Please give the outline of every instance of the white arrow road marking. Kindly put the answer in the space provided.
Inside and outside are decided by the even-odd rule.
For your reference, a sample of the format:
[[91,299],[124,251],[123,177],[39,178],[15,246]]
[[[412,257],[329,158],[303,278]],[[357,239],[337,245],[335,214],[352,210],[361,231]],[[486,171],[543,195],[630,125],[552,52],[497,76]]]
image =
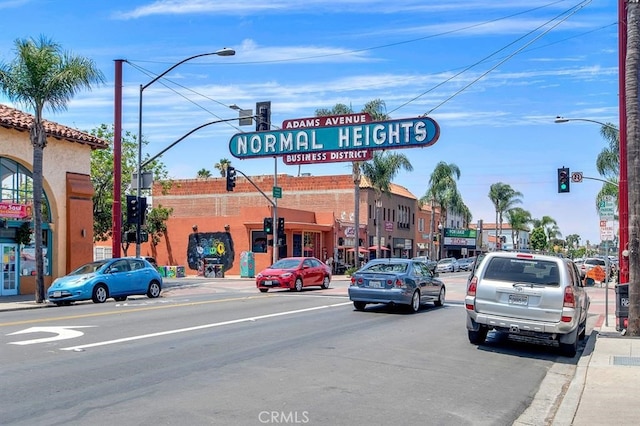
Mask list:
[[57,334],[55,336],[37,339],[14,342],[9,342],[9,344],[22,345],[27,345],[31,344],[52,342],[52,341],[76,338],[81,336],[85,333],[72,328],[81,328],[94,327],[92,326],[75,326],[73,327],[33,327],[23,330],[8,334],[9,335],[15,335],[41,332]]
[[317,310],[337,307],[351,304],[351,302],[340,303],[309,308],[263,315],[254,317],[250,317],[227,321],[179,329],[171,330],[149,334],[129,337],[83,345],[76,346],[72,347],[60,348],[60,350],[69,351],[76,351],[88,348],[108,345],[132,341],[161,336],[210,328],[246,322],[252,322],[258,320],[266,319],[280,316],[289,315]]

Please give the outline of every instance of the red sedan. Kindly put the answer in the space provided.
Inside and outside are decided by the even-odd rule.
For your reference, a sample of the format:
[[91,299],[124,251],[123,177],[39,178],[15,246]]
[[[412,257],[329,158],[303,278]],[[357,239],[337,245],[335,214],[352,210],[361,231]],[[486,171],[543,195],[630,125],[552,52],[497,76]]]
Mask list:
[[312,286],[320,286],[324,289],[329,288],[331,277],[331,268],[315,257],[292,257],[282,259],[260,272],[256,277],[256,286],[262,292],[266,292],[271,288],[284,288],[302,292],[303,287]]

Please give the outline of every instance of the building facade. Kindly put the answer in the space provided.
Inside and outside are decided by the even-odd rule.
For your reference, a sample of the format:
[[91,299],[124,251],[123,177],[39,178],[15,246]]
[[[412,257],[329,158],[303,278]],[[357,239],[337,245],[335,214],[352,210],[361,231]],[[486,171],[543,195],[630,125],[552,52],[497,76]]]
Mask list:
[[[90,178],[90,162],[91,150],[107,147],[107,142],[88,134],[46,120],[47,145],[44,150],[43,165],[43,247],[45,286],[49,285],[55,277],[64,275],[82,264],[93,260],[93,189]],[[2,184],[0,201],[0,296],[35,293],[35,266],[32,212],[33,193],[32,174],[33,148],[29,138],[29,131],[34,116],[4,105],[0,105],[0,177]]]
[[[274,217],[274,207],[279,218],[284,218],[284,237],[277,248],[279,257],[311,255],[325,261],[331,255],[337,264],[351,266],[355,264],[355,255],[364,261],[376,256],[376,232],[379,232],[382,257],[413,257],[428,250],[431,217],[429,207],[421,208],[416,197],[403,187],[391,183],[391,193],[382,195],[377,206],[374,190],[364,177],[360,183],[358,230],[355,218],[355,189],[352,175],[316,176],[299,176],[277,175],[277,186],[282,188],[282,198],[277,199],[277,207],[259,191],[271,195],[274,184],[274,176],[238,177],[233,192],[226,192],[226,178],[191,179],[174,181],[171,189],[162,194],[159,185],[154,186],[153,205],[174,209],[167,223],[167,234],[157,246],[145,242],[141,247],[142,254],[155,257],[159,265],[186,265],[188,274],[200,273],[203,264],[209,261],[221,263],[227,262],[229,274],[240,274],[240,259],[243,252],[252,252],[256,271],[269,266],[273,259],[273,239],[264,232],[264,219]],[[200,248],[200,260],[194,263],[189,237],[206,241]],[[230,236],[231,244],[221,242],[227,232]],[[358,238],[359,254],[355,253],[355,238]],[[228,256],[233,251],[233,261],[229,263]],[[213,250],[215,241],[219,241],[217,250]],[[221,259],[224,252],[227,259]]]

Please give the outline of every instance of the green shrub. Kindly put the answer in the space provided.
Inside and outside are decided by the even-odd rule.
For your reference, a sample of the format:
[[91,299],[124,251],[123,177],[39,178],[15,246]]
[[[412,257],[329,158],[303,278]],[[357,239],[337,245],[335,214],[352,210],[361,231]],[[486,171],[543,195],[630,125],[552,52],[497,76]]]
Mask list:
[[345,271],[345,275],[347,276],[351,276],[352,274],[358,270],[358,268],[354,267],[350,267]]

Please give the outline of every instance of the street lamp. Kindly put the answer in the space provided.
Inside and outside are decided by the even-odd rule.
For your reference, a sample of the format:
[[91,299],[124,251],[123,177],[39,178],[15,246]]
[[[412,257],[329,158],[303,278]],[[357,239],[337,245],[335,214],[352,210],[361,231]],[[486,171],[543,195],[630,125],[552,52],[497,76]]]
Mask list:
[[438,224],[439,242],[438,252],[439,252],[438,260],[442,259],[443,257],[444,249],[443,251],[444,243],[444,237],[443,239],[444,233],[444,228],[441,222]]
[[554,123],[565,123],[571,121],[581,121],[595,123],[607,128],[612,129],[617,132],[619,132],[619,129],[612,125],[599,121],[590,119],[578,118],[566,118],[561,116],[557,116],[554,121]]
[[[148,87],[167,74],[180,65],[186,62],[200,57],[216,55],[219,56],[231,56],[235,55],[235,50],[227,48],[222,49],[214,52],[204,53],[192,56],[182,60],[170,67],[166,70],[158,75],[145,85],[140,84],[139,95],[139,106],[138,129],[138,151],[137,155],[138,159],[137,165],[136,188],[136,195],[139,200],[141,196],[142,176],[142,109],[143,91]],[[139,213],[136,225],[136,257],[140,257],[140,238],[141,218],[144,212]]]

